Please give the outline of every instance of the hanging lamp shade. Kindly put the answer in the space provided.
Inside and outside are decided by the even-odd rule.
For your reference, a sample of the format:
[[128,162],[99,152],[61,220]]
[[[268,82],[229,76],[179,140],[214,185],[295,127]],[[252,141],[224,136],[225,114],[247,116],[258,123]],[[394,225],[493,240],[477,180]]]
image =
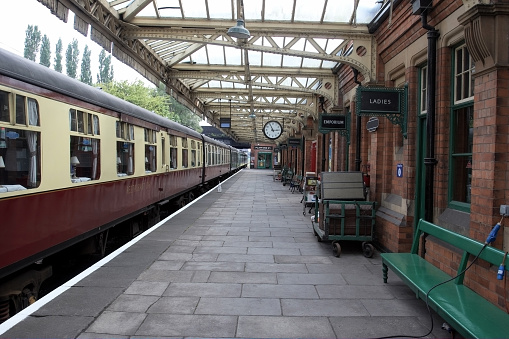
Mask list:
[[250,36],[250,32],[245,28],[244,24],[244,20],[240,19],[237,19],[237,25],[235,26],[230,28],[227,33],[230,37],[232,37],[240,39],[248,39]]

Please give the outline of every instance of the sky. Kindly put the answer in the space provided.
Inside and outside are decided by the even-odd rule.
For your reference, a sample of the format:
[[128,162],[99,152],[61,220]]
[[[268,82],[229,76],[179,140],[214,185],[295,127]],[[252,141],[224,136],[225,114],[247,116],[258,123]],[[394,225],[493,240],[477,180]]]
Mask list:
[[[0,0],[0,12],[3,13],[0,23],[0,48],[4,49],[17,54],[23,56],[25,36],[28,25],[37,25],[42,36],[47,35],[50,41],[51,47],[51,64],[50,68],[53,69],[53,62],[55,54],[55,47],[60,37],[62,39],[63,47],[63,71],[65,74],[65,52],[69,43],[75,38],[78,40],[78,45],[80,53],[80,58],[79,65],[81,65],[81,58],[86,45],[91,49],[91,70],[94,83],[97,79],[97,74],[99,70],[99,54],[103,48],[90,39],[90,30],[87,38],[74,29],[74,13],[69,11],[68,23],[65,23],[52,14],[48,8],[40,3],[36,0]],[[112,61],[115,81],[121,81],[126,80],[130,82],[140,80],[148,86],[154,86],[134,70],[122,63],[112,56]],[[36,62],[39,62],[39,54],[36,58]]]

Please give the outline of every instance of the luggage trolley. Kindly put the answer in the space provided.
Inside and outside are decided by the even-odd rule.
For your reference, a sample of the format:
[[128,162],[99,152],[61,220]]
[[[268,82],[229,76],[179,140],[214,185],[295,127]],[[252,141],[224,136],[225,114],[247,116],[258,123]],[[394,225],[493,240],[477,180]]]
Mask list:
[[314,172],[307,172],[303,184],[303,196],[300,203],[303,203],[303,215],[306,215],[306,207],[310,208],[308,213],[311,213],[311,210],[315,207],[316,193],[318,178]]
[[376,202],[365,201],[365,190],[362,172],[321,172],[319,186],[317,190],[318,195],[315,204],[315,216],[311,218],[314,233],[317,237],[319,241],[328,240],[332,240],[333,254],[338,258],[341,253],[341,247],[338,241],[361,241],[364,256],[369,258],[373,256],[374,248],[372,244],[375,221],[375,212]]

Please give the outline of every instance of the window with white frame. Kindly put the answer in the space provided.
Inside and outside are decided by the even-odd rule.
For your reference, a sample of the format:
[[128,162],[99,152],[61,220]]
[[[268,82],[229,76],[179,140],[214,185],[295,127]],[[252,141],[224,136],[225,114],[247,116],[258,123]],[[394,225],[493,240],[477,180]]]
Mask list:
[[100,133],[100,127],[98,115],[71,108],[69,111],[70,137],[70,178],[73,183],[99,179],[100,175],[100,141],[99,137]]
[[177,137],[174,135],[170,135],[170,168],[173,169],[177,169],[178,163],[178,150]]
[[468,211],[471,200],[473,128],[474,113],[473,115],[473,79],[472,75],[475,71],[474,64],[466,47],[466,45],[462,45],[454,50],[453,61],[453,68],[454,80],[452,94],[453,104],[451,108],[450,137],[450,158],[449,199],[451,206],[456,207],[461,210]]
[[183,168],[187,168],[189,163],[188,154],[188,139],[184,137],[182,139],[181,137],[182,145],[182,166]]
[[134,132],[134,125],[130,124],[126,122],[117,121],[116,124],[117,148],[117,157],[116,161],[117,165],[117,175],[120,177],[128,175],[133,175],[135,170],[134,153],[135,149],[134,144],[135,137]]
[[145,172],[147,173],[156,172],[157,168],[157,161],[156,157],[157,153],[157,148],[156,144],[157,140],[157,132],[154,130],[148,128],[144,128],[145,153]]
[[39,106],[37,100],[9,91],[0,90],[0,193],[24,190],[38,187],[41,180],[41,152],[40,148],[41,140]]

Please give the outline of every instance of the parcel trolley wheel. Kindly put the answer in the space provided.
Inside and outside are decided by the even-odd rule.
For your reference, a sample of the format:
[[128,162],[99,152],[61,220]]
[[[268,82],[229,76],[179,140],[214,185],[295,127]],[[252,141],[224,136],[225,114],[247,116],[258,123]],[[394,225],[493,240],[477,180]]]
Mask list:
[[367,258],[371,258],[372,257],[374,252],[374,248],[372,244],[364,242],[362,244],[363,255]]
[[334,256],[339,257],[340,257],[341,253],[341,247],[339,243],[340,242],[334,241],[332,243],[333,248],[333,252]]

